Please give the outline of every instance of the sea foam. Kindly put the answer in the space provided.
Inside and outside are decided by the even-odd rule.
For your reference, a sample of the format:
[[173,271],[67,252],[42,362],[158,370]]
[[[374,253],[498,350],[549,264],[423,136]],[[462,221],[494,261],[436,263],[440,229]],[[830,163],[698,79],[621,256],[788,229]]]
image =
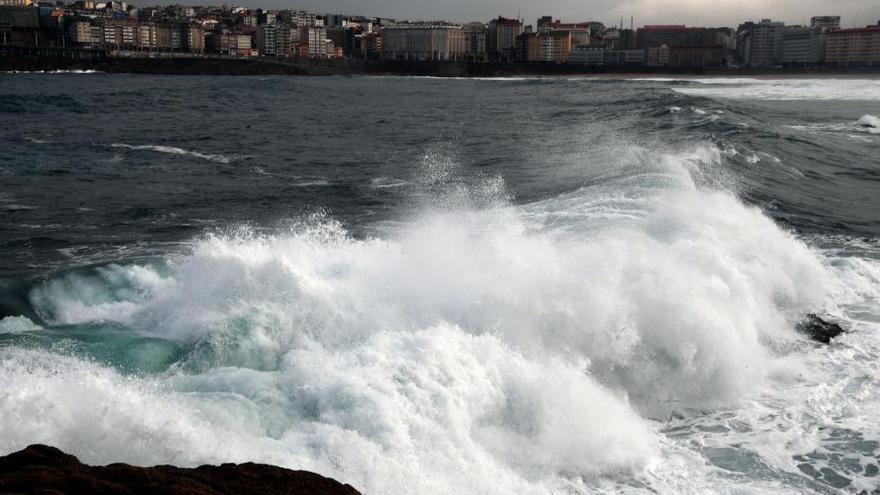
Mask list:
[[[133,331],[180,343],[187,350],[178,363],[159,375],[129,375],[86,359],[17,348],[0,349],[0,361],[7,384],[0,389],[0,450],[10,451],[36,441],[58,445],[90,462],[179,463],[257,461],[320,471],[371,493],[540,493],[585,491],[603,478],[650,483],[654,472],[673,472],[686,484],[686,471],[668,469],[670,445],[657,430],[673,410],[730,406],[765,389],[767,380],[801,371],[781,349],[799,339],[792,326],[802,314],[829,306],[835,280],[812,250],[727,190],[713,187],[723,155],[711,145],[663,152],[634,146],[619,155],[618,174],[566,195],[527,205],[512,205],[500,179],[487,177],[433,198],[403,225],[378,236],[357,240],[329,216],[307,217],[283,234],[261,235],[244,228],[195,240],[189,253],[154,265],[122,265],[63,276],[36,289],[30,297],[39,315],[51,326],[113,321]],[[426,153],[423,189],[429,190],[455,173],[455,160],[441,150]]]
[[122,143],[114,143],[109,147],[125,149],[136,151],[149,151],[161,153],[194,157],[209,161],[225,164],[231,163],[232,158],[218,154],[212,154],[189,150],[184,149],[177,147],[162,145],[133,145]]

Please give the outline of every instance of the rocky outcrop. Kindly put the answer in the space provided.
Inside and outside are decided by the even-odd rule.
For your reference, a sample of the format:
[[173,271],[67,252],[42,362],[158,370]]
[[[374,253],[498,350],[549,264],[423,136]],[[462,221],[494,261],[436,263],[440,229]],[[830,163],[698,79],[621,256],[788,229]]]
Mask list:
[[844,333],[844,329],[840,325],[826,321],[814,314],[809,314],[804,320],[797,324],[796,328],[800,332],[815,341],[830,345],[831,340]]
[[82,464],[78,459],[55,448],[41,445],[34,445],[0,459],[0,493],[70,495],[76,494],[113,495],[151,495],[174,494],[199,495],[298,494],[356,495],[360,493],[352,487],[310,472],[289,470],[277,467],[250,463],[238,465],[204,466],[192,469],[164,466],[146,468],[120,464],[97,467]]

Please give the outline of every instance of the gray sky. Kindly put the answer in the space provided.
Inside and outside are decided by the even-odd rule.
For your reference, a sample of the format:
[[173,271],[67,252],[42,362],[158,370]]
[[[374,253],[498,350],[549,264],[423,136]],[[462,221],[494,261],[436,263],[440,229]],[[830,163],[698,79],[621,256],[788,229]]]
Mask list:
[[[541,0],[355,0],[224,0],[229,3],[251,7],[288,8],[371,16],[418,19],[446,19],[456,21],[487,20],[500,14],[514,18],[518,11],[528,24],[534,24],[538,15],[549,15],[569,21],[598,20],[610,25],[619,23],[622,16],[628,26],[630,14],[634,15],[636,25],[664,23],[680,23],[704,26],[735,26],[745,20],[757,20],[768,17],[795,25],[816,15],[841,15],[844,27],[862,26],[876,23],[880,14],[880,0]],[[212,3],[208,0],[175,0],[179,3],[199,2]],[[136,4],[150,0],[131,0]]]

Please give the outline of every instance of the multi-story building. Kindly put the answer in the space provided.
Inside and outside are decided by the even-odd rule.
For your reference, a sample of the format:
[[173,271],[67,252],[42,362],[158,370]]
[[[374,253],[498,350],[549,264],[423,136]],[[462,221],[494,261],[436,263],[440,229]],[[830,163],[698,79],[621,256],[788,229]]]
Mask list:
[[[629,50],[636,49],[636,42],[635,31],[631,29],[613,29],[605,31],[601,39],[597,39],[596,48],[614,49],[623,50]],[[591,38],[591,45],[592,43],[592,36]]]
[[693,68],[719,67],[725,63],[724,55],[724,51],[717,47],[670,47],[668,50],[668,66],[672,67]]
[[574,63],[592,65],[620,66],[627,65],[644,65],[646,61],[646,54],[647,50],[638,49],[626,50],[608,49],[586,46],[576,46],[572,51],[567,62]]
[[111,49],[122,50],[133,49],[137,47],[138,24],[134,19],[105,19],[103,26],[103,41],[105,48]]
[[544,33],[558,31],[566,31],[570,33],[572,37],[572,43],[575,45],[589,45],[591,36],[591,22],[573,23],[564,23],[558,20],[552,21],[546,16],[538,19],[537,27],[537,33]]
[[350,27],[328,27],[326,30],[326,38],[334,43],[334,50],[341,52],[340,53],[337,58],[351,58],[356,51],[356,43],[357,39],[355,33],[355,29]]
[[275,24],[263,24],[258,27],[256,34],[256,45],[261,55],[274,56],[277,54],[276,40],[277,28]]
[[301,29],[312,27],[319,27],[324,26],[324,18],[314,13],[299,11],[292,14],[292,21],[295,26]]
[[343,15],[335,14],[330,14],[325,17],[325,26],[329,27],[333,27],[340,28],[348,27],[348,21]]
[[646,50],[607,50],[603,48],[592,47],[584,45],[574,47],[568,58],[568,63],[573,64],[598,65],[618,66],[625,65],[644,65]]
[[647,49],[646,58],[646,64],[650,66],[662,67],[663,66],[668,66],[670,61],[670,48],[667,46],[663,46],[659,47],[652,47]]
[[462,25],[462,29],[465,38],[466,52],[466,56],[467,60],[481,62],[486,60],[488,55],[487,46],[487,28],[484,24],[477,22]]
[[258,26],[259,20],[258,13],[248,11],[241,14],[241,20],[243,25],[246,26],[254,27]]
[[298,39],[298,34],[299,30],[288,24],[279,22],[275,26],[275,44],[276,54],[281,55],[289,55],[293,45]]
[[588,45],[584,45],[580,46],[575,46],[569,56],[569,63],[596,65],[602,65],[604,62],[604,57],[605,49],[597,47],[592,47]]
[[238,32],[215,32],[208,36],[206,42],[206,47],[209,51],[223,55],[240,56],[249,56],[253,54],[252,37],[250,34]]
[[825,61],[830,64],[847,65],[857,65],[880,64],[880,25],[862,28],[837,30],[826,33]]
[[67,38],[72,43],[82,46],[90,46],[101,43],[102,39],[94,39],[92,36],[92,22],[90,19],[82,18],[75,18],[67,24]]
[[518,36],[524,33],[523,23],[519,20],[501,17],[491,20],[488,27],[487,50],[490,58],[497,60],[510,61],[516,56],[517,40]]
[[636,48],[641,49],[664,46],[672,48],[697,48],[716,47],[720,46],[716,30],[703,27],[687,27],[683,25],[649,25],[638,29],[636,33]]
[[189,52],[200,54],[205,52],[205,32],[201,25],[194,23],[185,23],[181,25],[181,30],[185,36],[183,37],[185,45],[184,49]]
[[309,57],[323,57],[327,56],[326,33],[325,28],[321,26],[312,26],[310,27],[304,28],[301,38],[308,48],[307,47]]
[[821,61],[822,53],[822,33],[819,29],[802,26],[786,26],[783,32],[783,48],[780,63],[787,64],[815,64]]
[[39,44],[40,17],[37,9],[30,7],[6,6],[8,7],[0,7],[0,43],[24,45],[31,44],[35,45]]
[[758,23],[748,22],[740,25],[737,35],[737,52],[742,62],[746,65],[753,67],[772,67],[781,63],[783,57],[785,24],[781,22],[774,22],[769,19],[765,19]]
[[376,59],[381,57],[383,52],[383,39],[381,33],[367,33],[361,39],[362,57],[369,59]]
[[571,32],[567,31],[563,31],[547,30],[539,33],[524,33],[518,38],[520,48],[519,59],[529,62],[545,62],[562,63],[567,62],[572,51],[573,43],[573,36]]
[[436,23],[400,23],[386,26],[383,31],[383,55],[385,59],[400,60],[434,60],[438,61],[453,60],[464,60],[467,56],[467,48],[465,40],[465,33],[460,25],[455,25],[438,22]]
[[822,32],[839,30],[841,26],[840,27],[841,16],[818,16],[816,17],[812,17],[810,27],[818,29]]

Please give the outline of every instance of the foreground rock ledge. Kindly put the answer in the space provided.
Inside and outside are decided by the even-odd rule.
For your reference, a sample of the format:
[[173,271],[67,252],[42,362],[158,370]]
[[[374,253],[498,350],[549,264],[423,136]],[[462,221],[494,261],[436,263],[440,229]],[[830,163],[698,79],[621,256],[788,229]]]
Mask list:
[[238,465],[204,466],[192,469],[163,466],[144,468],[121,464],[98,467],[83,465],[78,459],[55,448],[42,445],[33,445],[21,451],[0,458],[0,493],[31,494],[124,494],[138,495],[155,494],[215,495],[235,494],[360,495],[354,488],[311,472],[289,470],[277,467],[250,463]]

